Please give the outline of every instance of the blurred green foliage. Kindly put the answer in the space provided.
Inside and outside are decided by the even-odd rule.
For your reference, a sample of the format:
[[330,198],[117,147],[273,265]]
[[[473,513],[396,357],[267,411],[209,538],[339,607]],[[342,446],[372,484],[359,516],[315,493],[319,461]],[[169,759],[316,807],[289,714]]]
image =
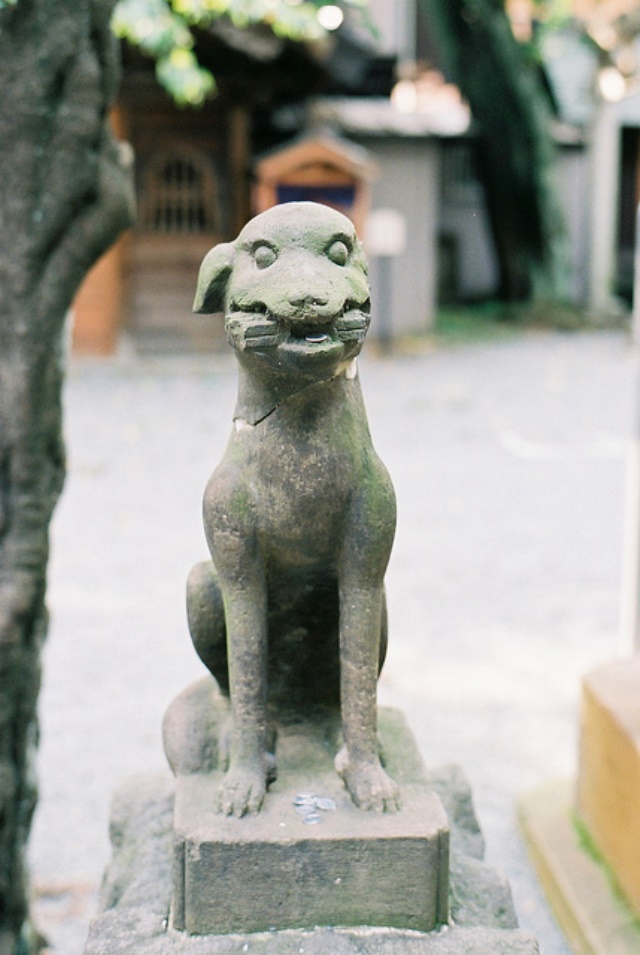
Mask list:
[[[200,106],[217,92],[214,74],[199,62],[195,50],[194,29],[205,29],[216,19],[226,17],[239,29],[265,25],[278,37],[299,42],[311,42],[323,40],[328,35],[317,16],[320,8],[338,5],[331,0],[117,0],[112,23],[116,37],[127,41],[155,60],[157,79],[179,106]],[[375,33],[372,23],[366,15],[367,0],[341,0],[340,6],[363,10],[365,25]],[[20,0],[0,0],[0,10],[16,5]]]
[[[318,18],[319,8],[335,5],[327,0],[119,0],[114,11],[113,28],[116,35],[137,47],[155,60],[157,80],[179,105],[198,106],[215,94],[216,85],[213,73],[199,63],[196,55],[194,30],[207,28],[216,19],[226,16],[238,29],[265,25],[278,37],[303,42],[320,41],[327,35]],[[342,5],[364,9],[367,0],[343,0]]]

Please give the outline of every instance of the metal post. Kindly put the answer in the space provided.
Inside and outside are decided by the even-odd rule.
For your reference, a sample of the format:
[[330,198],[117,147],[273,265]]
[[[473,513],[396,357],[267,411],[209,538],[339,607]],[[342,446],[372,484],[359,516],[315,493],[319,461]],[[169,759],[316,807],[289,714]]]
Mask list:
[[628,458],[626,506],[624,533],[622,604],[622,634],[625,646],[632,645],[634,652],[640,651],[640,205],[636,214],[636,236],[634,266],[633,310],[632,319],[632,344],[634,355],[634,409],[633,432]]

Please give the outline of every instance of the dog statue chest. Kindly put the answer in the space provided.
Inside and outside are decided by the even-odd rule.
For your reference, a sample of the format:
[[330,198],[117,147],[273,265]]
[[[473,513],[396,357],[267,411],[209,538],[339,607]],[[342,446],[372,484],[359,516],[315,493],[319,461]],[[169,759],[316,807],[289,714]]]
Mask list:
[[[359,477],[364,467],[370,470],[372,449],[368,441],[355,440],[353,432],[359,425],[353,419],[353,403],[339,393],[331,401],[313,394],[288,403],[255,427],[236,429],[220,469],[212,479],[209,500],[218,504],[213,510],[232,509],[230,498],[243,497],[253,517],[250,532],[255,534],[264,555],[281,563],[301,561],[306,564],[333,559],[341,541],[351,505],[358,491]],[[310,408],[301,408],[306,398]]]

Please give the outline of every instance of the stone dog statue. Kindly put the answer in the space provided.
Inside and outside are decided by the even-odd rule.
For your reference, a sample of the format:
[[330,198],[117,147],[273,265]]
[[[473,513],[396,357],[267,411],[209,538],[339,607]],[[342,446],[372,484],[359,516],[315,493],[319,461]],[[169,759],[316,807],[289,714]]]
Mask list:
[[299,721],[327,711],[341,712],[343,745],[334,763],[357,807],[388,812],[398,808],[398,788],[381,766],[376,729],[376,682],[386,649],[386,615],[383,581],[395,531],[395,502],[392,484],[372,445],[355,364],[369,324],[370,305],[366,258],[349,219],[326,206],[304,202],[276,206],[247,223],[235,242],[218,245],[208,253],[200,269],[194,310],[201,313],[225,312],[226,334],[239,362],[239,388],[233,432],[224,457],[208,482],[204,497],[204,525],[212,560],[194,567],[188,583],[188,617],[195,650],[231,701],[230,761],[220,789],[218,811],[238,817],[259,810],[276,769],[268,729],[271,719]]

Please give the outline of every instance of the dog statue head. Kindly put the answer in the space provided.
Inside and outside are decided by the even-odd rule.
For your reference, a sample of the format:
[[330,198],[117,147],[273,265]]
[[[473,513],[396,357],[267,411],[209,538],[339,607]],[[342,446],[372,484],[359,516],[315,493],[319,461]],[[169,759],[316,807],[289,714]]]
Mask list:
[[276,206],[257,216],[244,227],[235,241],[218,245],[207,254],[200,269],[193,311],[203,313],[224,312],[227,337],[242,364],[254,367],[259,374],[287,375],[292,372],[311,380],[338,374],[349,366],[360,350],[370,322],[370,295],[365,254],[350,219],[330,207],[312,202],[295,202]]

